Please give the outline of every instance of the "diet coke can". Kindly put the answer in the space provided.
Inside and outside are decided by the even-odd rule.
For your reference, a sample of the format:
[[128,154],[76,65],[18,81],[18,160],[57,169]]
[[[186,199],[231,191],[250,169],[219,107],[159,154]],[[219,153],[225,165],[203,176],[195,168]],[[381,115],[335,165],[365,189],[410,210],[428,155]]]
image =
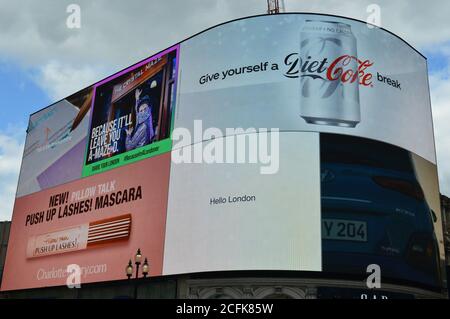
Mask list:
[[353,34],[350,25],[339,22],[306,20],[302,27],[300,34],[299,74],[300,84],[300,116],[304,118],[307,123],[348,127],[355,127],[360,121],[359,78],[356,38]]

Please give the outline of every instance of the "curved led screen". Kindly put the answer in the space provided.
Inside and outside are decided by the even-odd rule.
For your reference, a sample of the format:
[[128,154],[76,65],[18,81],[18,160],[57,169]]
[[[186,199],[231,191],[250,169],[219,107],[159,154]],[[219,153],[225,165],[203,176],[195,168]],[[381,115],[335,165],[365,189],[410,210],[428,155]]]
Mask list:
[[244,18],[213,27],[31,115],[20,176],[2,285],[3,290],[65,285],[70,275],[67,265],[79,265],[81,283],[124,279],[124,267],[139,247],[150,263],[150,276],[157,276],[209,271],[262,270],[314,271],[337,277],[348,276],[367,277],[367,267],[374,264],[380,267],[382,280],[441,290],[445,280],[442,270],[444,258],[443,235],[426,59],[401,39],[385,30],[352,19],[318,14],[281,14]]

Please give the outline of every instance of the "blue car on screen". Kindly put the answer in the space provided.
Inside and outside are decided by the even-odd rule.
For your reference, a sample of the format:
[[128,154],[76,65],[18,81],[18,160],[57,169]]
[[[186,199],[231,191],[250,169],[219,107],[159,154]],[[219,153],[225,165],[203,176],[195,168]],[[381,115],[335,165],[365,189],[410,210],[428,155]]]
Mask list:
[[366,271],[368,264],[376,264],[380,266],[382,278],[412,282],[428,286],[439,287],[441,280],[438,246],[434,230],[436,216],[427,203],[421,186],[416,175],[416,168],[408,151],[389,144],[356,137],[330,134],[321,134],[321,185],[323,270],[331,273],[342,274],[367,275]]

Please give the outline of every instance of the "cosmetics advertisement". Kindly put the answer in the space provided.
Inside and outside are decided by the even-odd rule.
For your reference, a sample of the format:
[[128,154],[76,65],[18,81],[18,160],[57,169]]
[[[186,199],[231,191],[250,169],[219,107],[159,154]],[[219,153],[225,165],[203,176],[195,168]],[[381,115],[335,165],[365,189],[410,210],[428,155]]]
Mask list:
[[171,145],[170,134],[171,130],[172,112],[175,102],[177,76],[178,46],[175,46],[118,73],[94,85],[94,98],[92,108],[92,119],[90,125],[82,176],[88,176],[166,152],[170,151]]
[[30,116],[17,191],[17,198],[26,195],[55,186],[78,179],[81,175],[89,122],[93,88],[89,87]]
[[182,70],[179,83],[179,99],[174,122],[175,127],[192,128],[194,119],[202,119],[204,127],[276,127],[283,131],[311,131],[343,134],[364,137],[396,145],[414,153],[436,164],[426,59],[402,40],[385,30],[378,28],[368,28],[366,24],[359,21],[330,16],[295,14],[264,16],[235,21],[213,28],[186,41],[181,44],[180,66]]
[[[163,275],[207,271],[238,270],[288,270],[321,271],[320,176],[319,133],[311,132],[286,132],[279,135],[279,160],[277,174],[260,174],[261,164],[219,163],[186,163],[172,164],[171,168],[164,259]],[[194,153],[197,147],[207,148],[211,142],[205,142],[173,150],[172,157],[180,155],[187,156]],[[234,136],[228,136],[224,138],[217,138],[215,143],[226,145],[233,142]],[[247,139],[261,140],[263,133],[247,134]],[[278,152],[272,151],[272,164],[269,160],[264,166],[273,165]]]
[[83,179],[19,198],[16,200],[6,260],[1,290],[10,290],[65,285],[68,276],[67,265],[78,264],[82,272],[81,277],[82,283],[125,279],[124,268],[139,247],[151,261],[150,276],[162,275],[162,268],[170,162],[170,153],[166,153],[108,172]]

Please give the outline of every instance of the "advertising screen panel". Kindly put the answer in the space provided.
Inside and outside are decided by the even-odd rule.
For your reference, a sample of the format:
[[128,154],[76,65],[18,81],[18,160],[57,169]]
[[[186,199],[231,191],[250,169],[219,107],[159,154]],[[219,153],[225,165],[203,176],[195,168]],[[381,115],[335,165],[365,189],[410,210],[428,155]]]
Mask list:
[[[279,146],[279,168],[277,174],[260,174],[260,166],[255,164],[238,164],[214,163],[190,164],[184,163],[172,164],[170,177],[167,231],[165,246],[164,274],[222,270],[302,270],[321,271],[321,267],[319,137],[318,133],[288,133],[280,133]],[[224,145],[235,137],[227,135],[223,140]],[[195,146],[186,147],[181,151],[190,153]],[[247,137],[262,138],[256,133]]]
[[82,179],[46,190],[22,197],[16,200],[1,290],[7,290],[66,285],[68,276],[67,266],[74,264],[79,266],[81,271],[81,283],[126,279],[124,270],[129,260],[133,258],[139,247],[151,261],[150,276],[162,275],[163,247],[164,243],[168,184],[170,165],[170,152],[111,171]]
[[359,21],[328,16],[301,14],[264,16],[235,21],[210,30],[182,43],[180,61],[182,72],[180,79],[180,97],[175,119],[175,127],[184,127],[193,130],[194,119],[202,119],[204,127],[216,127],[222,129],[233,127],[278,128],[282,131],[314,131],[352,135],[383,141],[409,150],[431,162],[436,163],[426,64],[425,58],[396,36],[378,28],[368,28],[366,24]]
[[376,264],[380,266],[382,278],[416,282],[429,286],[439,286],[442,281],[442,267],[445,260],[443,241],[442,224],[436,166],[430,162],[412,153],[398,147],[377,141],[343,135],[320,134],[321,171],[322,252],[323,260],[323,270],[332,273],[357,274],[365,277],[368,264]]
[[111,77],[100,82],[94,86],[95,96],[92,108],[92,119],[90,127],[83,176],[87,176],[117,167],[159,154],[170,151],[171,147],[170,133],[173,107],[175,102],[177,74],[177,62],[178,46],[175,46]]
[[87,133],[91,114],[90,110],[93,88],[89,87],[30,116],[29,123],[16,197],[19,197],[68,182],[81,178],[85,148],[87,141]]

